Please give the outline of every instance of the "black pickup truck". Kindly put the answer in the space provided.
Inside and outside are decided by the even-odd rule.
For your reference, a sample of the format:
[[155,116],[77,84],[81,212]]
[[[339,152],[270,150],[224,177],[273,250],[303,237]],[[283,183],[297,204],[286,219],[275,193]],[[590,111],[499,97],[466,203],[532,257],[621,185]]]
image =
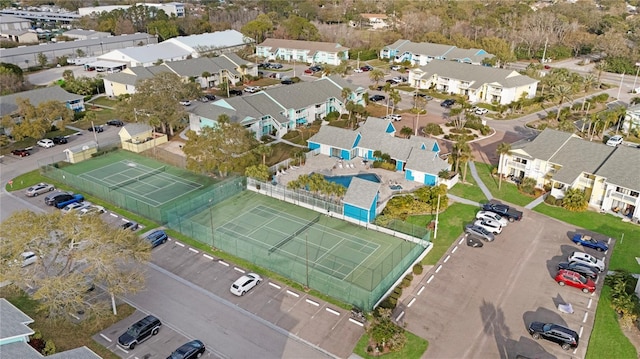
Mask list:
[[517,221],[521,220],[523,216],[523,212],[517,210],[506,205],[497,203],[487,203],[482,206],[483,210],[493,212],[498,214],[506,218],[511,222]]

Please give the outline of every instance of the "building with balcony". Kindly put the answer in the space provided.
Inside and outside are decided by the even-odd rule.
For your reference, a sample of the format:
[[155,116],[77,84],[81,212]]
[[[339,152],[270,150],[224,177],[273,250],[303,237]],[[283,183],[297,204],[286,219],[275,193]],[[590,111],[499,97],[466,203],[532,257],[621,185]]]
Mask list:
[[[136,6],[143,6],[153,8],[152,14],[160,10],[164,11],[168,17],[175,16],[182,19],[185,15],[185,7],[183,3],[175,2],[157,3],[142,2],[144,3],[137,3]],[[131,7],[133,5],[103,5],[105,6],[82,7],[78,9],[78,14],[81,16],[96,16],[104,12],[108,13],[115,10],[125,10]]]
[[383,48],[380,52],[380,58],[385,58],[389,59],[393,62],[400,63],[408,60],[413,65],[423,66],[434,60],[446,60],[476,65],[480,65],[484,59],[491,58],[495,56],[481,49],[462,49],[452,45],[445,45],[425,42],[421,43],[415,43],[409,40],[401,39],[394,43]]
[[509,154],[500,156],[498,173],[504,176],[513,176],[521,179],[527,177],[535,179],[538,187],[551,186],[550,195],[557,199],[564,198],[568,188],[581,190],[585,192],[590,207],[604,211],[616,213],[636,222],[640,221],[640,149],[625,146],[611,147],[600,143],[587,141],[574,134],[546,129],[533,140],[514,143]]
[[422,89],[434,89],[441,92],[463,96],[473,103],[489,103],[506,105],[524,98],[534,98],[537,90],[538,80],[522,75],[516,71],[482,66],[475,66],[458,62],[435,60],[423,66],[413,69],[409,73],[408,82],[414,87]]
[[256,46],[256,55],[267,60],[294,62],[312,64],[320,64],[339,65],[341,61],[349,59],[349,48],[343,46],[337,43],[307,41],[295,40],[275,39],[271,38],[264,41],[264,42]]
[[84,100],[83,96],[67,92],[59,86],[51,86],[2,96],[0,96],[0,112],[4,115],[15,113],[18,109],[18,99],[24,99],[29,100],[30,104],[37,107],[40,104],[49,101],[57,101],[65,104],[65,106],[75,112],[81,112],[85,111]]

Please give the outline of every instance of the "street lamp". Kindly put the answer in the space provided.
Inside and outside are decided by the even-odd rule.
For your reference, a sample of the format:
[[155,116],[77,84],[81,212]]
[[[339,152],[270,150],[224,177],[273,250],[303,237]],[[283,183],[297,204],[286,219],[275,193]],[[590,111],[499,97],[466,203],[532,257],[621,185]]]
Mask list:
[[355,68],[359,69],[360,67],[360,55],[361,51],[359,51],[357,57],[357,67]]
[[638,74],[640,71],[640,62],[636,62],[635,65],[637,68],[637,69],[634,81],[632,90],[634,94],[636,91],[635,92],[636,87],[636,83],[638,78]]

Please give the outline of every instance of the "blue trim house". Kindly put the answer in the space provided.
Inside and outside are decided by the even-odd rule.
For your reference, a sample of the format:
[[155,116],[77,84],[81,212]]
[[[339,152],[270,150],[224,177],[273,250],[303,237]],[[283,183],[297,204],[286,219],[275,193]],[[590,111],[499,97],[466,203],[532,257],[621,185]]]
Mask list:
[[438,181],[438,174],[442,169],[450,170],[450,164],[439,157],[440,148],[436,141],[428,138],[412,136],[410,139],[395,137],[396,130],[391,121],[370,116],[363,125],[356,130],[352,130],[329,126],[322,126],[318,132],[307,141],[309,149],[316,150],[321,154],[346,160],[350,160],[358,157],[372,161],[376,160],[374,152],[379,151],[389,155],[395,163],[396,171],[405,172],[405,179],[429,185],[435,185]]
[[424,43],[415,43],[409,40],[400,39],[394,43],[383,48],[380,53],[380,58],[386,58],[396,62],[410,61],[414,65],[423,66],[435,59],[440,60],[446,60],[472,64],[476,65],[480,65],[485,58],[491,58],[495,56],[481,49],[462,49],[455,46],[423,42]]
[[376,208],[379,195],[380,183],[374,182],[356,177],[353,177],[345,195],[343,201],[343,210],[345,216],[364,222],[370,223],[376,218]]

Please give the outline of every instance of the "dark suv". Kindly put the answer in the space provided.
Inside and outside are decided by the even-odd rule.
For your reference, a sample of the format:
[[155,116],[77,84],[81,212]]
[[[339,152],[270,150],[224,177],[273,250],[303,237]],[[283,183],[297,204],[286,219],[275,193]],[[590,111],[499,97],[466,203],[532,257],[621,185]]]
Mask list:
[[535,340],[542,338],[558,343],[565,350],[569,350],[578,346],[579,340],[578,334],[574,331],[568,328],[552,323],[532,322],[529,326],[529,332]]
[[150,315],[135,323],[127,329],[127,331],[118,338],[118,344],[125,348],[134,349],[136,345],[141,343],[159,332],[159,330],[162,325],[159,319],[151,315]]
[[67,198],[67,199],[72,197],[69,193],[65,192],[56,192],[52,194],[45,197],[44,200],[45,204],[50,205],[48,206],[53,206],[58,199]]

